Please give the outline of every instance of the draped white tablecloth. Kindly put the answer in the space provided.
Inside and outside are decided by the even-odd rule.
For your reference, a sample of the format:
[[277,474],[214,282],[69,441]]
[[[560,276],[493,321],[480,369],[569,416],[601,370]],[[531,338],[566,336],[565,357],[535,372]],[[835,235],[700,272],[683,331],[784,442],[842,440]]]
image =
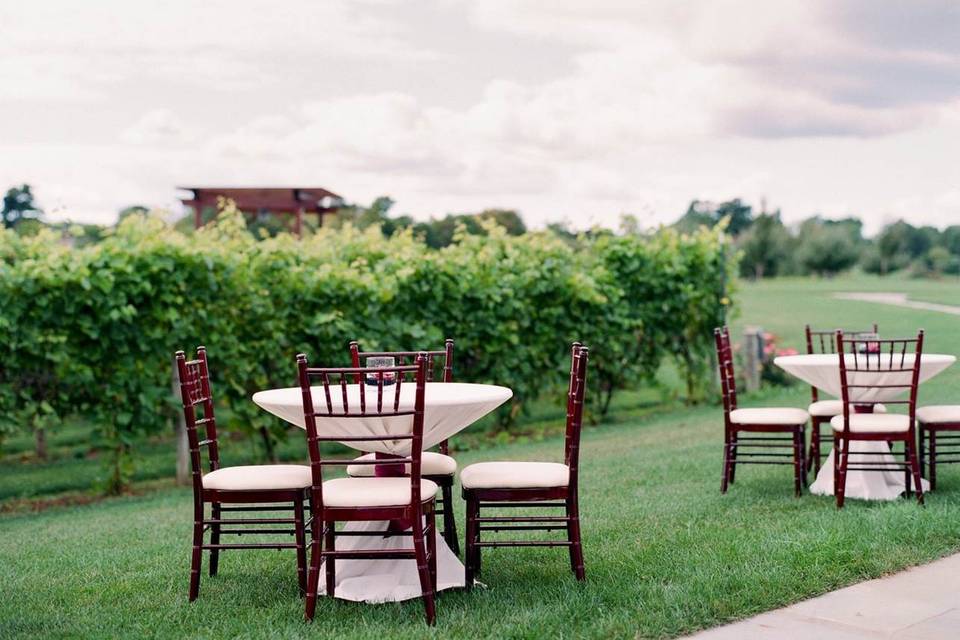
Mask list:
[[[509,388],[493,385],[461,383],[429,383],[425,384],[423,446],[427,450],[483,417],[511,398],[513,393]],[[317,416],[318,434],[323,437],[410,434],[412,416],[393,416],[383,417],[376,415],[377,385],[365,385],[366,412],[372,414],[359,418]],[[261,391],[252,395],[254,403],[276,416],[301,428],[305,428],[301,388],[295,387]],[[371,442],[343,442],[344,445],[363,451],[405,456],[410,452],[410,440],[386,440]],[[401,385],[399,407],[401,411],[413,410],[416,388],[414,383],[406,382]],[[351,413],[361,413],[361,393],[359,384],[346,385],[348,407]],[[323,386],[312,387],[313,411],[322,413],[328,410]],[[332,413],[343,413],[343,398],[339,385],[330,385]],[[384,386],[383,402],[386,411],[392,410],[395,396],[395,385]]]
[[[511,398],[513,391],[503,386],[460,383],[426,383],[424,400],[424,449],[432,447],[467,427]],[[415,560],[371,560],[341,559],[336,562],[336,597],[348,600],[368,602],[400,601],[420,597],[421,589]],[[412,416],[381,417],[372,414],[361,418],[325,417],[317,416],[317,429],[321,436],[340,436],[410,434]],[[305,428],[301,389],[296,387],[262,391],[254,394],[253,401],[267,411],[301,428]],[[464,566],[437,532],[437,590],[465,586]],[[412,548],[411,536],[343,536],[336,539],[337,548],[343,550]],[[363,451],[405,456],[409,454],[410,440],[389,440],[380,442],[344,442],[346,446]],[[413,410],[417,385],[404,382],[401,386],[399,410]],[[349,522],[342,528],[346,531],[385,531],[388,525],[386,521]],[[360,412],[360,385],[347,385],[347,404],[351,412]],[[324,388],[312,387],[312,399],[315,412],[327,411]],[[332,413],[342,412],[343,406],[340,386],[330,385]],[[368,413],[376,411],[377,391],[375,385],[367,385],[365,392]],[[386,386],[384,393],[384,406],[391,410],[396,387]],[[325,583],[322,566],[318,589],[325,594]]]
[[[838,354],[802,354],[775,358],[774,363],[789,373],[835,397],[842,395]],[[894,500],[906,490],[903,471],[896,470],[878,472],[849,470],[846,482],[846,497],[873,500]],[[883,467],[896,461],[887,444],[882,441],[852,442],[849,462],[851,466]],[[889,352],[879,356],[879,371],[861,372],[848,372],[848,384],[909,384],[911,372],[884,372],[883,368],[891,368]],[[941,354],[921,354],[919,379],[921,383],[940,373],[956,361],[956,356]],[[831,450],[809,491],[816,495],[834,495],[833,477],[834,451]],[[856,389],[850,389],[852,400],[871,401],[892,401],[903,395],[903,389]],[[901,367],[900,355],[894,354],[893,368],[911,368],[914,361],[914,354],[906,354]],[[870,366],[877,368],[878,354],[857,354],[861,365],[870,357]],[[849,367],[854,365],[854,354],[844,354]],[[874,455],[857,455],[858,452],[887,454],[882,456]],[[922,480],[924,490],[928,489],[928,481]]]
[[[803,354],[777,357],[773,362],[780,368],[821,390],[839,399],[842,392],[840,379],[839,358],[838,354]],[[871,371],[848,371],[848,385],[865,384],[910,384],[911,372],[883,371],[890,368],[890,353],[883,353],[879,359],[879,373],[878,370],[878,354],[860,354],[856,356],[862,369],[869,358]],[[956,361],[956,357],[952,355],[923,353],[921,357],[919,379],[921,383],[940,373]],[[856,389],[851,389],[852,400],[871,401],[893,400],[904,393],[903,389]],[[902,367],[899,355],[894,355],[894,368],[912,368],[915,356],[911,352],[904,356]],[[847,353],[845,357],[848,367],[854,366],[854,355]]]

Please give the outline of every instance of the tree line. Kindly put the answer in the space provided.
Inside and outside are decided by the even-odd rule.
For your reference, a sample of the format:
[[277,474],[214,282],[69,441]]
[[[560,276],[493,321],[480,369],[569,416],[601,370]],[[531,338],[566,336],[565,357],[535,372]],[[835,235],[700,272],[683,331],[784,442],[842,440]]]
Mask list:
[[[792,227],[783,223],[780,210],[756,212],[740,198],[718,203],[692,200],[683,216],[671,226],[680,232],[691,233],[702,227],[713,228],[721,224],[740,252],[739,272],[742,277],[754,279],[793,275],[831,276],[855,268],[879,276],[903,271],[917,277],[937,277],[960,274],[960,224],[948,226],[942,230],[932,226],[915,226],[901,220],[888,224],[875,237],[864,237],[862,220],[855,217],[836,219],[813,216]],[[386,238],[408,229],[428,247],[437,249],[453,245],[457,234],[485,235],[488,222],[494,222],[510,236],[524,236],[528,229],[521,215],[515,210],[495,208],[473,213],[452,213],[422,221],[405,215],[393,215],[394,200],[387,196],[381,196],[368,205],[348,204],[324,223],[333,229],[378,227]],[[46,227],[60,232],[75,247],[102,241],[114,226],[66,223],[48,224],[42,221],[43,210],[36,204],[30,185],[25,184],[8,189],[3,199],[2,218],[4,227],[23,235],[32,235]],[[288,230],[286,219],[266,213],[247,218],[247,231],[259,238],[274,237]],[[580,235],[559,222],[547,226],[549,232],[571,243]],[[133,205],[120,210],[118,223],[129,216],[148,213],[147,206]],[[187,215],[175,223],[176,230],[188,235],[194,232],[192,215]],[[624,216],[622,224],[630,232],[637,232],[639,225],[634,217]],[[316,220],[308,219],[305,223],[307,235],[318,233]],[[213,222],[218,212],[212,210],[201,212],[204,220]],[[613,232],[595,228],[583,234],[589,237]]]
[[874,237],[864,237],[862,220],[855,217],[836,219],[813,216],[792,227],[783,224],[780,211],[754,213],[751,206],[737,199],[717,204],[695,200],[689,206],[685,214],[673,225],[677,230],[688,232],[702,226],[710,228],[723,224],[741,253],[739,270],[742,277],[756,279],[789,275],[807,275],[830,276],[858,267],[865,272],[880,275],[902,272],[918,277],[940,277],[946,275],[960,275],[960,225],[951,225],[942,230],[932,226],[914,226],[903,220],[888,224]]

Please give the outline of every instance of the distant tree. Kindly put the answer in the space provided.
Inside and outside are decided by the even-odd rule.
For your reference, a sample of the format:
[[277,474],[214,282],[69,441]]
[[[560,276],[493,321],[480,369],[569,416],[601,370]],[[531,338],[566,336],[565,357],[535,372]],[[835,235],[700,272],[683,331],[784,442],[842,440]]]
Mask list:
[[800,267],[804,272],[817,274],[823,276],[832,276],[855,265],[860,257],[860,250],[850,236],[849,231],[836,225],[816,224],[811,224],[807,230],[801,234],[797,251],[797,257]]
[[508,235],[517,236],[527,233],[527,228],[522,218],[518,212],[514,210],[504,209],[486,209],[475,216],[480,220],[494,220],[499,225],[505,229]]
[[938,277],[950,272],[956,259],[947,249],[941,246],[935,246],[917,260],[920,271],[914,274],[932,277]]
[[947,251],[956,256],[960,256],[960,225],[953,225],[946,227],[940,235],[940,245],[944,247]]
[[107,228],[103,226],[94,224],[83,224],[65,223],[63,226],[63,231],[66,237],[70,239],[75,247],[82,247],[100,242],[106,234]]
[[571,230],[566,222],[553,222],[546,225],[547,231],[568,242],[572,242],[576,240],[578,234]]
[[863,230],[863,222],[858,218],[850,217],[839,219],[826,219],[818,217],[812,218],[818,221],[821,225],[828,228],[833,228],[845,232],[854,243],[859,246],[864,243]]
[[752,211],[751,207],[743,203],[739,198],[733,200],[721,203],[716,209],[714,216],[718,222],[725,218],[730,218],[727,227],[727,232],[734,237],[738,236],[749,228],[753,222]]
[[740,235],[738,245],[742,253],[740,264],[741,276],[757,279],[775,276],[783,272],[789,259],[789,254],[792,237],[780,219],[780,212],[770,214],[763,213],[757,216],[748,230]]
[[483,221],[492,220],[504,228],[509,235],[522,235],[528,230],[520,215],[515,210],[493,209],[488,209],[475,214],[448,214],[442,218],[413,224],[414,233],[424,238],[427,245],[433,248],[441,248],[451,244],[458,227],[462,225],[468,234],[481,235],[486,233],[482,225]]
[[876,272],[882,275],[904,268],[914,259],[927,252],[933,244],[929,231],[919,230],[903,220],[900,220],[884,227],[875,242],[877,255]]
[[119,211],[117,223],[118,224],[128,217],[135,215],[145,215],[149,213],[149,208],[143,205],[132,205],[124,208]]
[[16,234],[22,237],[29,237],[36,236],[46,225],[38,219],[32,218],[28,218],[24,219],[20,219],[13,228]]
[[9,188],[3,199],[2,216],[4,228],[12,228],[22,221],[31,220],[38,220],[42,215],[42,210],[36,205],[30,185],[22,183],[22,185]]
[[723,219],[728,218],[726,230],[732,236],[736,237],[748,229],[753,221],[752,209],[738,198],[718,204],[697,200],[691,202],[686,212],[673,226],[680,231],[688,233],[694,231],[701,226],[713,227]]
[[711,205],[698,200],[693,200],[689,205],[685,214],[672,226],[679,231],[685,233],[692,233],[702,226],[710,228],[716,224],[716,220],[713,214],[713,210]]

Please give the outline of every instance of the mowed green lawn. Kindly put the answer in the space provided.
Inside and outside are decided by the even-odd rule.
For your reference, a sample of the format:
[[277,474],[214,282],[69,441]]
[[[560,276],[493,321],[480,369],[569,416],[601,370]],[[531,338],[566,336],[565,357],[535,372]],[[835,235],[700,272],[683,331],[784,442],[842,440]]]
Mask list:
[[[420,602],[372,605],[322,600],[314,624],[303,623],[292,554],[276,552],[224,552],[218,577],[204,577],[198,602],[187,604],[191,499],[188,490],[171,490],[91,505],[0,517],[0,637],[201,637],[476,638],[596,638],[673,637],[740,618],[960,550],[960,469],[942,471],[939,488],[921,509],[911,499],[879,504],[852,500],[838,513],[831,498],[808,496],[794,499],[789,468],[744,467],[729,494],[720,496],[721,416],[716,405],[689,409],[677,407],[648,416],[590,428],[584,433],[581,476],[587,583],[577,584],[570,574],[565,550],[500,549],[484,553],[484,581],[489,587],[469,593],[444,592],[439,599],[437,628],[425,628]],[[867,290],[860,278],[821,282],[790,280],[742,286],[735,334],[743,323],[761,324],[780,335],[785,346],[802,346],[802,324],[860,326],[877,320],[886,336],[926,328],[928,350],[960,354],[960,317],[831,299],[831,290]],[[563,439],[556,437],[458,455],[461,464],[488,459],[559,459]],[[922,402],[960,402],[960,367],[954,367],[921,388]],[[809,388],[799,385],[744,398],[743,405],[806,405]],[[960,288],[948,282],[938,292],[945,299]],[[897,279],[888,290],[907,290],[914,283]]]

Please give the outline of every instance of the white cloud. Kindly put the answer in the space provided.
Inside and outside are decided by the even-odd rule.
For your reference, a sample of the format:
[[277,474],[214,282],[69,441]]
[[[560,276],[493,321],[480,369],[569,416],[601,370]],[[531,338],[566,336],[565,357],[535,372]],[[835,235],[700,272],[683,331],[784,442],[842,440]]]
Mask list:
[[960,180],[950,142],[960,131],[959,45],[949,35],[958,15],[946,5],[927,1],[914,12],[859,2],[726,0],[650,3],[608,0],[487,0],[477,3],[449,0],[412,6],[390,2],[187,2],[143,5],[117,1],[92,8],[64,0],[42,0],[0,10],[10,36],[0,42],[0,181],[34,183],[43,204],[106,220],[130,203],[170,205],[176,183],[322,184],[359,203],[385,193],[397,198],[399,210],[423,216],[495,206],[518,207],[534,223],[566,218],[578,224],[613,223],[622,211],[638,213],[649,223],[676,218],[691,198],[766,197],[789,219],[842,207],[874,221],[903,210],[918,220],[959,212],[954,194]]
[[171,144],[189,140],[189,136],[178,116],[168,109],[151,109],[146,113],[135,123],[123,131],[121,136],[124,141],[136,144]]

